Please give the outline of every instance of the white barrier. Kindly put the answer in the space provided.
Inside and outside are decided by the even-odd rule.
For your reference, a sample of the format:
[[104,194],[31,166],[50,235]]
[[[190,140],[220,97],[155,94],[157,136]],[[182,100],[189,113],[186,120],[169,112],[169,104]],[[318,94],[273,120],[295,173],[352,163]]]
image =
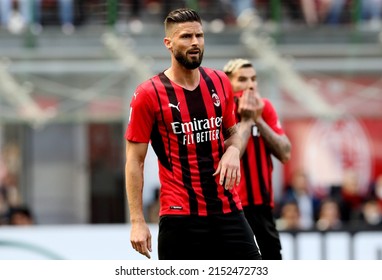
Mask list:
[[[146,258],[132,249],[130,242],[130,225],[59,225],[53,226],[9,227],[0,227],[0,260],[35,260],[54,259],[77,260],[145,260]],[[382,260],[382,231],[358,232],[353,233],[342,231],[340,232],[300,232],[295,234],[283,232],[281,238],[283,249],[283,256],[285,260]],[[156,224],[149,225],[152,234],[153,250],[151,256],[153,260],[157,260],[157,242],[158,228]]]
[[[147,259],[138,253],[131,247],[130,240],[130,225],[66,225],[64,226],[42,226],[20,227],[0,227],[0,259],[4,260],[31,259],[54,259],[77,260],[134,260]],[[151,232],[153,236],[153,248],[156,248],[157,225],[150,225]],[[157,252],[153,249],[152,259],[157,259]]]

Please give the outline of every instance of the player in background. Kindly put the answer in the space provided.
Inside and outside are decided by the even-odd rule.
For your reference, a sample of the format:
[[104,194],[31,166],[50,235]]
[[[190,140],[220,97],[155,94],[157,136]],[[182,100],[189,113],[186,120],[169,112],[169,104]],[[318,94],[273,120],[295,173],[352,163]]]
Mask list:
[[291,152],[291,145],[289,140],[282,128],[276,112],[273,106],[269,100],[260,96],[257,85],[257,80],[256,71],[251,62],[247,60],[238,58],[230,60],[224,67],[224,71],[230,79],[236,100],[237,118],[239,122],[239,133],[242,137],[243,147],[241,154],[241,170],[242,174],[240,183],[237,189],[240,196],[246,217],[255,235],[263,259],[275,260],[282,259],[281,250],[281,244],[278,232],[275,225],[275,220],[273,211],[274,205],[274,199],[272,183],[272,173],[273,167],[271,155],[274,156],[283,163],[287,162],[290,158]]

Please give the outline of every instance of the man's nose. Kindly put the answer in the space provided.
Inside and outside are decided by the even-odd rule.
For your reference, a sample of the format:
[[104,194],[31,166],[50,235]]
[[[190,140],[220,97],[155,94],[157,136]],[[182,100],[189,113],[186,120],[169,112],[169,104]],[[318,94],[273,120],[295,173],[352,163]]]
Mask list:
[[257,88],[257,82],[255,81],[250,80],[249,83],[249,84],[248,88],[252,90],[256,90]]
[[197,36],[193,36],[192,39],[192,45],[199,45],[199,41]]

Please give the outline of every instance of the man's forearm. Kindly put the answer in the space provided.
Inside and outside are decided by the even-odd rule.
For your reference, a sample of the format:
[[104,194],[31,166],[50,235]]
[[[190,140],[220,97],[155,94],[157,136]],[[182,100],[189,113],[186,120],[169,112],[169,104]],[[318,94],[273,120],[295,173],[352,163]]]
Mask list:
[[252,127],[254,123],[255,122],[251,119],[247,120],[243,120],[237,125],[238,127],[238,133],[241,139],[241,146],[240,153],[240,157],[242,157],[246,149],[248,142],[252,132]]
[[230,147],[234,147],[240,150],[238,151],[241,151],[242,147],[242,142],[241,137],[238,132],[237,125],[236,125],[226,130],[225,137],[225,149],[227,149]]
[[130,219],[130,223],[141,222],[145,222],[143,211],[143,201],[142,197],[143,187],[143,176],[141,168],[134,167],[132,163],[128,163],[130,164],[126,164],[125,172],[126,180],[126,190],[129,209]]
[[286,135],[280,135],[278,134],[270,128],[266,122],[261,118],[259,118],[256,122],[256,126],[257,126],[259,130],[261,135],[265,141],[265,142],[270,149],[273,155],[277,158],[283,163],[287,162],[290,158],[291,154],[291,144],[289,140]]

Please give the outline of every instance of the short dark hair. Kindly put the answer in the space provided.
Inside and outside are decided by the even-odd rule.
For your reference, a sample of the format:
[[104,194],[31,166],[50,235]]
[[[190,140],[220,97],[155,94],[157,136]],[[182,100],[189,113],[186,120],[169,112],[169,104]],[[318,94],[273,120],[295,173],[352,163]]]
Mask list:
[[16,207],[11,207],[8,214],[10,219],[11,218],[15,215],[18,214],[20,214],[29,218],[33,219],[33,216],[31,211],[28,207],[24,206],[14,206]]
[[168,27],[174,24],[181,23],[189,22],[193,22],[195,21],[201,23],[202,23],[201,19],[198,13],[194,10],[187,8],[180,8],[170,12],[167,16],[164,21],[165,30],[167,31]]

